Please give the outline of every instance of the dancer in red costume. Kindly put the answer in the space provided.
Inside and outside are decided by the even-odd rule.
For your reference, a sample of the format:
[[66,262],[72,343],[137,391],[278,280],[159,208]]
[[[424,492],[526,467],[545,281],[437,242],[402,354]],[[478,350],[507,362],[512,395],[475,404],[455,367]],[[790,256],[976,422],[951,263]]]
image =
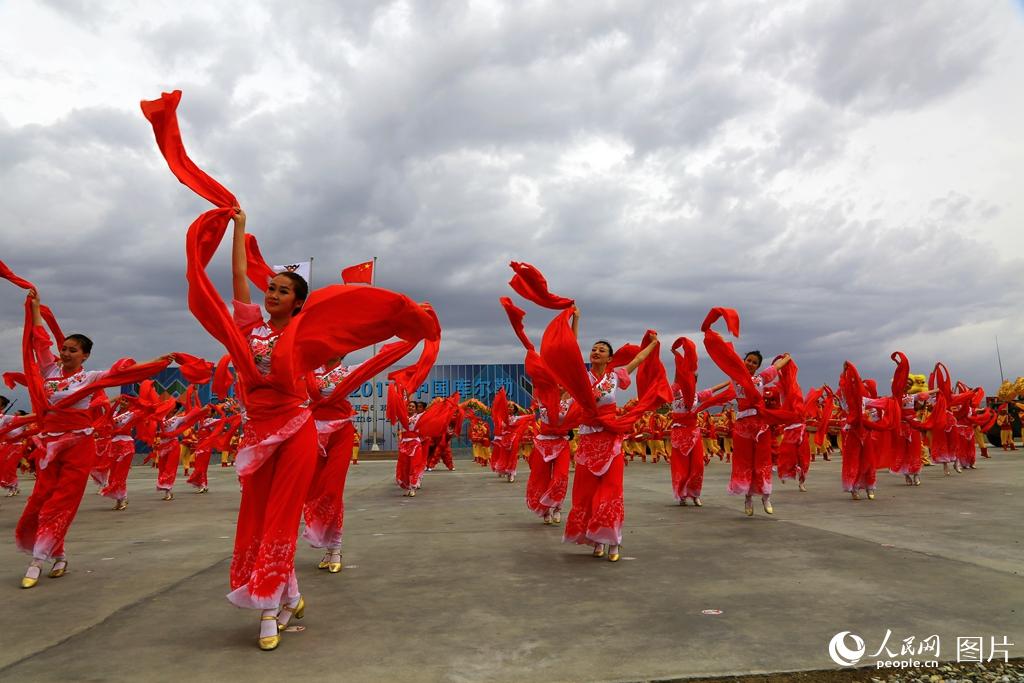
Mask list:
[[342,365],[343,358],[336,357],[314,371],[312,381],[308,382],[318,438],[318,455],[314,477],[303,510],[304,523],[303,538],[316,548],[325,549],[325,554],[317,568],[338,574],[342,568],[341,548],[344,516],[344,488],[352,458],[351,446],[355,429],[353,422],[353,408],[346,398],[354,387],[362,384],[362,377],[357,377],[355,382],[346,382],[360,365]]
[[491,415],[493,426],[493,436],[491,440],[491,456],[489,462],[490,469],[501,477],[508,478],[508,467],[507,462],[511,456],[510,454],[513,438],[513,432],[511,426],[511,419],[515,414],[515,407],[511,406],[507,398],[506,390],[503,386],[496,393],[491,405]]
[[127,479],[132,465],[136,450],[135,443],[132,433],[137,412],[126,406],[114,415],[112,423],[113,427],[110,450],[111,467],[107,482],[100,492],[103,496],[115,499],[113,510],[120,511],[126,509],[128,505]]
[[672,385],[671,424],[671,440],[672,452],[669,460],[672,490],[675,499],[680,506],[686,505],[686,499],[690,498],[695,506],[702,507],[701,495],[705,465],[711,456],[705,453],[697,418],[700,413],[715,405],[721,405],[735,398],[735,393],[728,381],[699,392],[696,388],[698,363],[695,343],[684,337],[680,337],[673,343],[672,350],[675,361],[674,381]]
[[[615,353],[611,344],[603,340],[594,343],[590,352],[590,368],[586,376],[591,393],[573,397],[580,402],[590,400],[579,428],[579,447],[576,454],[576,475],[573,482],[572,505],[563,536],[563,541],[593,545],[595,557],[602,557],[607,550],[609,561],[619,561],[622,540],[622,526],[624,521],[622,435],[629,431],[635,419],[635,414],[618,423],[614,423],[617,391],[628,388],[630,382],[629,375],[650,356],[657,360],[658,341],[656,333],[648,332],[644,338],[642,348],[632,356],[624,366],[611,367]],[[608,415],[614,420],[602,421],[603,415]],[[668,392],[662,392],[659,404]],[[662,383],[666,385],[661,367]],[[652,402],[642,400],[638,405]]]
[[[671,395],[663,367],[658,357],[659,346],[656,333],[648,330],[641,347],[629,346],[614,353],[610,344],[603,340],[594,343],[590,351],[591,369],[586,369],[570,319],[581,317],[572,300],[551,295],[543,278],[531,265],[513,263],[516,275],[510,283],[515,290],[538,305],[562,310],[548,326],[542,340],[540,356],[558,384],[570,394],[581,412],[571,510],[566,523],[562,541],[594,546],[594,557],[608,556],[611,561],[619,561],[624,517],[622,440],[640,414],[670,401]],[[616,412],[616,392],[629,386],[629,373],[638,370],[637,379],[638,402],[632,411],[620,416]]]
[[534,447],[530,454],[530,473],[526,488],[526,502],[528,509],[541,516],[545,524],[559,524],[561,520],[561,511],[568,488],[568,477],[570,460],[569,431],[567,425],[571,423],[570,412],[573,400],[565,393],[557,403],[557,417],[550,408],[541,405],[539,410],[538,431],[534,438]]
[[[114,511],[126,510],[128,504],[127,478],[135,455],[135,441],[131,432],[144,421],[153,417],[160,408],[157,402],[149,403],[123,394],[111,420],[111,434],[110,455],[111,465],[106,485],[101,490],[102,495],[115,500]],[[169,410],[174,401],[170,401],[165,409]],[[144,392],[140,388],[140,396]]]
[[347,398],[353,390],[406,355],[416,345],[408,342],[398,342],[384,346],[374,357],[362,363],[345,366],[342,357],[333,358],[313,372],[307,383],[318,439],[318,455],[316,469],[303,510],[304,529],[301,536],[315,548],[323,549],[325,553],[317,568],[333,574],[341,571],[344,516],[344,493],[347,476],[352,461],[352,444],[355,432],[353,407]]
[[[101,415],[90,409],[91,397],[107,388],[139,381],[167,367],[173,356],[169,355],[139,365],[130,359],[119,360],[109,370],[91,371],[82,367],[92,351],[92,341],[84,335],[74,334],[64,338],[51,311],[41,305],[37,291],[32,284],[14,275],[4,264],[0,263],[0,276],[28,290],[23,345],[24,373],[16,379],[26,385],[39,427],[42,449],[37,465],[37,481],[15,529],[18,550],[31,554],[32,560],[21,583],[23,589],[37,585],[44,562],[54,561],[48,576],[58,578],[66,573],[68,565],[64,544],[65,536],[77,512],[96,459],[94,424]],[[60,357],[54,356],[51,350],[51,339],[44,328],[44,319],[59,342]]]
[[173,489],[180,460],[180,448],[179,437],[209,415],[209,408],[202,406],[193,406],[189,409],[187,397],[185,405],[179,406],[180,411],[164,419],[159,425],[153,456],[156,460],[158,465],[158,477],[156,487],[157,491],[164,492],[163,501],[173,501]]
[[[555,376],[548,367],[525,332],[524,325],[525,312],[514,305],[509,297],[502,297],[500,301],[508,316],[511,326],[526,350],[525,369],[533,384],[534,400],[540,409],[533,449],[530,454],[530,473],[526,488],[526,506],[542,518],[545,525],[561,523],[561,509],[567,492],[570,460],[569,431],[578,426],[580,412],[573,408],[573,400],[559,385]],[[575,339],[578,331],[578,314],[575,310],[572,319],[572,333]]]
[[[445,399],[437,400],[424,410],[416,401],[409,401],[402,403],[395,398],[395,394],[389,387],[388,411],[389,417],[402,426],[398,461],[396,465],[396,482],[404,491],[403,496],[414,497],[421,486],[422,476],[426,468],[425,440],[439,437],[447,428],[458,409],[459,393]],[[397,404],[397,409],[393,411],[392,404]],[[393,382],[396,373],[392,373]],[[401,387],[401,391],[407,390]]]
[[432,470],[436,468],[438,464],[443,464],[450,471],[454,471],[455,467],[451,442],[452,439],[457,437],[461,430],[461,426],[463,418],[463,413],[460,407],[453,416],[446,429],[437,439],[429,461],[427,465],[427,470]]
[[236,430],[241,421],[241,417],[237,415],[230,416],[225,413],[223,405],[211,404],[214,413],[200,421],[197,430],[197,441],[193,450],[194,456],[193,467],[187,481],[189,485],[195,488],[195,494],[205,494],[209,491],[208,470],[214,447],[223,440],[225,434]]
[[[709,313],[702,326],[705,335],[704,344],[712,359],[733,381],[738,411],[733,433],[733,448],[732,469],[728,490],[730,494],[745,496],[744,512],[748,517],[753,515],[752,497],[760,494],[765,512],[772,515],[774,511],[770,499],[772,488],[772,472],[770,424],[791,424],[796,413],[795,405],[803,401],[796,380],[796,367],[787,353],[780,356],[765,370],[757,373],[764,359],[759,351],[748,352],[741,360],[731,345],[710,327],[720,318],[724,318],[732,335],[739,337],[739,317],[735,310],[724,308],[715,308]],[[777,381],[781,382],[780,408],[766,407],[764,393],[767,385]]]
[[[968,404],[977,401],[977,394],[973,391],[961,391],[954,393],[948,370],[943,363],[937,363],[933,371],[929,376],[929,387],[936,390],[936,403],[929,420],[932,424],[930,449],[932,462],[943,463],[944,476],[951,476],[950,465],[955,472],[962,472],[961,460],[964,456],[963,431],[958,419],[965,420]],[[973,427],[971,435],[973,452]]]
[[810,390],[797,416],[799,420],[786,425],[782,431],[782,437],[778,447],[777,472],[781,483],[791,480],[797,480],[799,492],[807,492],[806,479],[811,460],[811,440],[808,422],[813,421],[816,428],[821,426],[821,408],[819,399],[829,390],[825,387]]
[[[980,388],[971,389],[961,382],[957,382],[957,393],[954,397],[954,404],[953,413],[956,420],[956,458],[961,470],[976,469],[975,427],[994,422],[994,414],[989,408],[981,409],[985,399],[984,389]],[[961,401],[956,398],[962,396]]]
[[852,500],[860,500],[859,491],[865,490],[868,500],[875,500],[881,434],[893,428],[899,418],[891,401],[875,397],[873,380],[862,380],[855,366],[847,360],[840,378],[840,392],[846,402],[847,410],[846,423],[843,427],[841,475],[843,490],[851,494]]
[[907,486],[920,486],[921,482],[919,474],[923,464],[922,455],[922,432],[930,427],[918,423],[916,406],[920,402],[928,401],[937,390],[915,393],[908,393],[913,384],[909,374],[909,361],[903,353],[897,351],[892,354],[891,358],[897,365],[892,384],[893,409],[899,411],[899,421],[896,427],[890,434],[892,454],[891,471],[903,475]]
[[[8,497],[20,495],[17,470],[23,448],[22,441],[29,426],[25,421],[16,421],[15,416],[4,413],[0,415],[0,470],[0,487],[8,491]],[[10,405],[10,400],[0,395],[0,409],[6,411]]]
[[[230,577],[232,590],[227,597],[236,606],[262,610],[258,644],[262,650],[275,649],[291,616],[302,617],[305,607],[295,578],[294,559],[299,521],[317,460],[317,434],[311,412],[304,404],[309,399],[303,378],[328,360],[397,336],[409,341],[440,337],[436,318],[406,297],[380,288],[337,285],[328,286],[308,296],[305,280],[292,273],[273,274],[262,261],[248,265],[244,216],[234,196],[195,165],[184,151],[175,113],[181,95],[180,90],[142,104],[143,113],[152,124],[157,143],[175,177],[218,207],[199,216],[189,228],[186,243],[189,307],[204,328],[226,347],[233,364],[247,419],[235,466],[243,484]],[[232,256],[234,314],[232,318],[205,271],[232,218],[235,222]],[[265,290],[264,304],[270,320],[264,322],[259,307],[250,303],[248,277]]]
[[500,466],[499,474],[507,478],[508,483],[514,483],[518,472],[518,466],[520,458],[519,453],[524,439],[529,429],[535,425],[535,415],[514,403],[510,403],[513,413],[509,418],[509,428],[505,436],[505,442],[503,452],[504,459]]
[[396,484],[403,489],[403,496],[414,497],[421,484],[422,475],[426,467],[426,457],[424,440],[416,428],[422,413],[417,402],[411,400],[406,402],[406,419],[401,422],[401,431],[399,439],[399,448],[395,478]]

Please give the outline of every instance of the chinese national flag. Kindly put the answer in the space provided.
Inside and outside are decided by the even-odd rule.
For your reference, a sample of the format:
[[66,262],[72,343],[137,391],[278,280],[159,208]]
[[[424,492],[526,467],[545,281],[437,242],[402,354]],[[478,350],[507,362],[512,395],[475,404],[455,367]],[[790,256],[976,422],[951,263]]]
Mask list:
[[372,284],[373,272],[373,260],[344,268],[341,272],[342,279],[344,284],[352,284],[361,283]]

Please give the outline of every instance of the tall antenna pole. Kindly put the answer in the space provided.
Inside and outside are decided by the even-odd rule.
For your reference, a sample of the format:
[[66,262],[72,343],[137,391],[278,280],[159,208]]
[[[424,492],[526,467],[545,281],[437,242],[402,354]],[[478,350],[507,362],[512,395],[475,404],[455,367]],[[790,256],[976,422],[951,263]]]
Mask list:
[[309,259],[310,266],[309,271],[309,278],[308,287],[311,292],[313,288],[313,262],[314,258],[312,255]]
[[[377,377],[374,377],[372,382],[371,401],[372,410],[371,413],[373,422],[372,427],[372,439],[371,452],[376,452],[381,450],[378,442],[378,416],[377,385],[378,387]],[[375,286],[377,259],[376,255],[373,258],[373,264],[371,272],[371,286]],[[378,346],[374,343],[373,350],[373,354],[376,355]]]
[[995,339],[997,353],[997,357],[999,366],[1000,374],[1000,379],[1001,383],[1005,381],[1004,373],[1002,364],[1001,360],[1001,356],[998,341],[998,337],[996,334]]

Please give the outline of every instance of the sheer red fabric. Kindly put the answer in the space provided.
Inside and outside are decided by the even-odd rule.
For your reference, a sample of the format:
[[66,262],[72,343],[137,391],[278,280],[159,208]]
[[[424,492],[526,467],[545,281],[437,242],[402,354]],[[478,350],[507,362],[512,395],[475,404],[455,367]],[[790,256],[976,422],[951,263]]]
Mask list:
[[245,238],[245,246],[247,262],[247,278],[262,292],[266,292],[269,286],[269,282],[277,273],[267,264],[260,251],[257,239],[254,235],[246,233]]
[[405,296],[384,289],[339,285],[328,286],[311,293],[302,310],[281,335],[272,353],[271,372],[265,377],[259,373],[245,339],[204,270],[222,240],[237,201],[233,195],[194,164],[185,151],[178,127],[176,111],[182,93],[175,91],[154,101],[142,103],[143,112],[152,125],[158,145],[172,172],[182,183],[219,207],[200,215],[189,228],[186,243],[189,309],[208,332],[225,346],[232,360],[250,419],[273,418],[282,408],[282,396],[292,396],[296,406],[306,398],[300,384],[306,373],[335,357],[397,336],[406,340],[440,340],[440,329],[436,317]]
[[183,376],[190,384],[205,384],[210,381],[214,371],[214,364],[203,359],[186,353],[175,352],[175,359],[179,366]]
[[513,290],[526,299],[542,307],[552,309],[563,309],[572,308],[575,304],[574,300],[552,294],[549,290],[547,282],[541,273],[533,265],[512,261],[509,266],[514,270],[515,274],[509,283]]
[[[671,393],[659,355],[660,344],[637,368],[637,401],[632,408],[617,416],[614,405],[603,406],[599,409],[592,390],[591,380],[569,321],[572,314],[572,309],[566,309],[557,315],[547,327],[542,338],[541,357],[560,385],[566,389],[579,407],[581,423],[599,425],[619,435],[630,432],[634,423],[643,413],[657,408],[671,400]],[[641,346],[646,346],[651,338],[652,331],[647,331]]]

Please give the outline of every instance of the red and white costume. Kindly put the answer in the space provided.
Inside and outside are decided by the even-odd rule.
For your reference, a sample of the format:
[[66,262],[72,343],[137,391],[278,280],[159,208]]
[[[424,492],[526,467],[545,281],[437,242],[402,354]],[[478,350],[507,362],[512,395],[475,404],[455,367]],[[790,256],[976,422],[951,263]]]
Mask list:
[[[581,544],[600,544],[621,545],[624,520],[622,434],[606,429],[602,424],[580,424],[578,431],[578,447],[575,457],[576,468],[572,496],[572,507],[566,523],[563,541]],[[589,373],[594,398],[598,409],[611,410],[614,415],[618,390],[628,388],[630,382],[627,374],[620,370],[607,372],[602,378]]]
[[423,413],[417,413],[409,417],[407,422],[403,424],[400,439],[395,479],[398,486],[404,490],[419,489],[422,476],[426,466],[426,458],[424,440],[416,430],[416,426]]
[[191,428],[207,414],[207,408],[197,406],[188,412],[164,419],[160,424],[158,435],[158,439],[154,448],[154,456],[158,464],[158,477],[156,487],[157,491],[171,492],[175,483],[180,459],[180,445],[178,437]]
[[[302,406],[301,377],[280,377],[278,385],[265,387],[263,400],[278,402],[278,409],[255,410],[247,401],[247,420],[236,459],[236,470],[241,480],[242,490],[230,576],[231,590],[227,597],[235,605],[242,608],[271,609],[300,596],[294,569],[294,558],[301,511],[314,473],[317,448],[317,435],[310,411]],[[246,336],[257,371],[266,378],[270,375],[273,350],[282,333],[263,321],[261,309],[256,305],[233,301],[234,319],[240,331]]]
[[777,470],[780,480],[797,480],[801,483],[805,481],[810,464],[811,456],[810,441],[805,421],[786,425],[783,429],[781,442],[779,448],[777,463]]
[[772,484],[771,435],[768,422],[761,413],[765,387],[775,381],[779,374],[774,365],[769,365],[766,369],[750,378],[758,396],[749,396],[741,384],[733,383],[738,407],[733,432],[733,452],[731,476],[727,489],[730,494],[747,496],[772,494]]
[[109,453],[110,467],[106,485],[100,490],[103,496],[117,500],[127,499],[127,479],[135,453],[135,442],[131,433],[134,425],[139,419],[139,411],[124,409],[114,415],[112,422],[112,433]]
[[[303,510],[304,526],[302,537],[316,548],[340,548],[342,542],[344,518],[344,489],[352,457],[352,442],[355,431],[351,405],[346,400],[334,408],[325,407],[313,410],[318,440],[318,454],[313,481],[310,487]],[[340,365],[331,370],[321,367],[314,371],[315,391],[324,399],[331,397],[338,387],[359,365],[348,366]]]
[[10,427],[0,439],[0,487],[16,493],[19,489],[17,468],[23,451],[22,437],[28,429],[28,425],[14,426],[15,417],[11,415],[0,415],[0,430]]
[[[98,417],[89,410],[90,400],[95,392],[136,377],[143,378],[166,367],[168,362],[137,365],[130,361],[119,361],[113,370],[92,371],[82,368],[70,375],[65,375],[52,352],[50,337],[42,327],[36,325],[31,331],[31,349],[37,370],[42,379],[41,387],[47,405],[33,406],[40,421],[41,455],[36,462],[37,474],[36,485],[16,526],[15,535],[18,548],[39,561],[64,557],[64,542],[67,531],[76,515],[96,459],[96,447],[93,424]],[[26,376],[35,370],[26,368]]]
[[568,432],[564,422],[572,403],[572,399],[563,399],[558,404],[559,414],[556,420],[551,420],[546,407],[539,408],[539,430],[534,439],[534,447],[530,455],[530,472],[526,488],[526,503],[528,508],[539,516],[544,517],[561,510],[568,488],[568,477],[570,462],[570,452]]
[[711,399],[713,394],[709,389],[694,393],[690,400],[686,402],[682,387],[677,384],[672,384],[673,400],[671,407],[671,417],[670,438],[672,450],[669,462],[673,495],[676,501],[680,502],[688,498],[697,498],[701,497],[705,463],[705,455],[700,428],[697,423],[697,415],[705,408],[703,404]]
[[208,470],[210,461],[215,444],[219,441],[226,430],[237,427],[237,421],[230,417],[207,417],[201,421],[197,427],[197,440],[193,450],[194,457],[192,471],[189,475],[187,483],[201,492],[208,489]]

